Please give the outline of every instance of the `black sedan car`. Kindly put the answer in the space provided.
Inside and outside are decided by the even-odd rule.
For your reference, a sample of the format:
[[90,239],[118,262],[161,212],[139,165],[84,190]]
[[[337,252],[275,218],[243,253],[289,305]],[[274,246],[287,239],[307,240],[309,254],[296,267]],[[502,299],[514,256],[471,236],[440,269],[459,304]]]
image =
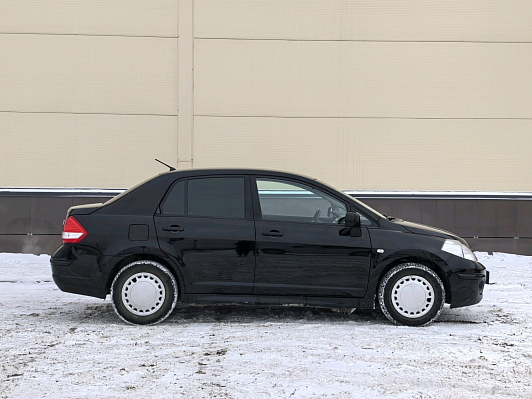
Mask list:
[[103,204],[76,206],[69,209],[62,233],[63,244],[51,257],[51,266],[55,283],[62,291],[103,298],[110,294],[116,312],[124,321],[137,324],[155,324],[169,316],[177,303],[239,303],[269,305],[293,304],[324,307],[370,309],[379,307],[391,322],[412,326],[426,325],[437,319],[446,302],[453,308],[477,304],[481,299],[489,272],[478,261],[465,240],[448,232],[383,215],[360,202],[314,179],[277,171],[238,169],[193,170],[165,172],[132,188]]

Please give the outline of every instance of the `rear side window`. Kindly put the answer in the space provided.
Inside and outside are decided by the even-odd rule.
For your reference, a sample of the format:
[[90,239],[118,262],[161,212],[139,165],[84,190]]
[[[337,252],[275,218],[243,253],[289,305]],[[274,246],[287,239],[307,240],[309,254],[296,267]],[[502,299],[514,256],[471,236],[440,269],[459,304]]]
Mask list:
[[188,193],[187,197],[188,201],[188,216],[197,216],[223,218],[245,218],[245,182],[243,177],[222,177],[220,178],[212,178],[190,179],[188,182]]
[[245,218],[245,181],[244,177],[215,177],[209,178],[188,179],[188,183],[185,181],[179,181],[173,186],[162,207],[162,213],[168,215],[200,217],[229,218],[236,219]]

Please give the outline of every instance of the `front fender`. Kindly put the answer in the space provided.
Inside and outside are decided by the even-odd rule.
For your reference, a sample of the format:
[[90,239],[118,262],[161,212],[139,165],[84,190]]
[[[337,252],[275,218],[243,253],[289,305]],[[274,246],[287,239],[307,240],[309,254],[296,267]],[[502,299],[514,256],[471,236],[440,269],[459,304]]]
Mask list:
[[427,236],[400,231],[374,230],[371,233],[373,261],[370,273],[368,291],[365,297],[367,299],[375,299],[377,294],[379,284],[385,273],[396,265],[409,262],[413,262],[423,264],[433,269],[439,276],[442,280],[447,291],[450,286],[449,279],[453,273],[450,268],[447,261],[452,255],[442,252],[441,247],[443,239],[431,236]]

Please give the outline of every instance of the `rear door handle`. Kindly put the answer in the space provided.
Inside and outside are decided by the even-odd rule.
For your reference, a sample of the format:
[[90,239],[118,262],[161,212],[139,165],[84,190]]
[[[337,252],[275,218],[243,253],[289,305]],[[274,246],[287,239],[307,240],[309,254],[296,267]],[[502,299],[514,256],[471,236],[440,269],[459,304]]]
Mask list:
[[162,230],[174,233],[180,232],[184,231],[184,228],[180,227],[182,226],[175,225],[174,225],[167,227],[163,227]]
[[284,234],[281,232],[277,230],[271,230],[269,231],[263,231],[262,234],[264,236],[268,236],[274,238],[278,238],[283,236]]

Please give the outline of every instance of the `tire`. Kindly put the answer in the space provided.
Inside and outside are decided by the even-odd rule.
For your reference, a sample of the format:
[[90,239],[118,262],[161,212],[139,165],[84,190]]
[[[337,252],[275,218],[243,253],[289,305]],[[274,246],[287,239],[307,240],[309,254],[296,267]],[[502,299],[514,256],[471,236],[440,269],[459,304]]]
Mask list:
[[154,261],[140,260],[131,263],[121,269],[114,279],[111,288],[111,296],[115,312],[124,321],[131,324],[148,325],[156,324],[167,318],[172,312],[177,303],[178,295],[178,286],[176,280],[170,271],[164,266]]
[[430,324],[438,318],[442,311],[445,303],[445,290],[442,281],[434,271],[424,265],[413,263],[406,263],[397,266],[387,272],[381,281],[378,294],[380,308],[388,319],[394,323],[410,326],[422,326]]

